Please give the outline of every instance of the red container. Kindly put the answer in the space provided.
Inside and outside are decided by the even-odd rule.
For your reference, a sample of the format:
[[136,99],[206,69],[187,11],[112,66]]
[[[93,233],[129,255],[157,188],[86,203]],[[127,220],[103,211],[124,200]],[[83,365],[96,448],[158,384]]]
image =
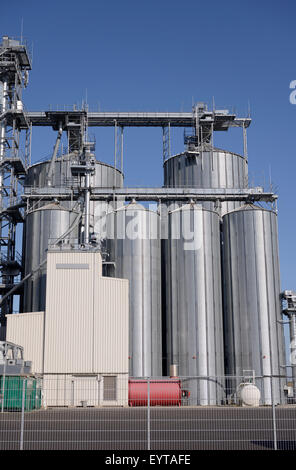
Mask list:
[[[181,406],[182,392],[180,379],[176,378],[177,379],[151,380],[150,379],[149,384],[150,406]],[[129,379],[129,406],[147,406],[148,402],[148,381],[145,379]]]

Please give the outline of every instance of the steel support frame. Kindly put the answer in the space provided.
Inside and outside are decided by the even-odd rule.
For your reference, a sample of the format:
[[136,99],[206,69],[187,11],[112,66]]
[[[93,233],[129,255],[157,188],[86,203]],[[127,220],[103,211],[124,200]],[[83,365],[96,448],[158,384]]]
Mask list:
[[[0,45],[0,81],[3,92],[0,114],[0,231],[0,271],[1,285],[8,290],[15,284],[16,278],[21,272],[21,267],[17,261],[16,244],[16,231],[17,225],[22,219],[18,205],[18,199],[21,192],[21,181],[25,174],[27,166],[30,161],[31,143],[31,126],[22,105],[22,92],[27,83],[28,72],[31,68],[30,59],[25,46],[11,42],[9,40]],[[13,311],[13,296],[9,296],[1,305],[0,320],[1,326],[5,325],[5,315]],[[23,143],[20,134],[25,130],[25,138]],[[24,55],[27,60],[23,62]]]
[[[114,127],[115,120],[118,127],[167,127],[170,122],[170,127],[177,127],[182,128],[189,127],[191,128],[195,118],[195,113],[185,113],[181,112],[171,113],[161,113],[134,112],[136,113],[124,112],[117,113],[111,112],[95,112],[87,111],[88,127]],[[247,129],[251,122],[251,118],[240,118],[234,115],[230,115],[226,110],[216,110],[215,113],[211,112],[207,112],[199,117],[199,122],[200,126],[208,126],[212,121],[214,125],[214,131],[226,131],[232,127],[241,127],[244,125]],[[76,108],[71,111],[56,111],[58,112],[44,111],[28,112],[28,118],[34,127],[43,126],[51,127],[55,126],[55,120],[54,115],[58,113],[66,115],[73,114],[73,112],[79,112]]]
[[[272,203],[277,199],[277,195],[270,193],[264,193],[259,190],[251,188],[247,190],[234,190],[230,189],[226,190],[209,190],[197,188],[188,188],[184,189],[180,188],[114,188],[107,189],[97,188],[92,188],[91,195],[91,200],[110,200],[115,197],[120,199],[144,201],[162,201],[175,199],[180,200],[211,201],[230,201],[261,202]],[[80,195],[79,190],[74,190],[70,188],[27,188],[22,196],[24,207],[29,200],[49,199],[72,200]]]
[[[114,168],[119,169],[122,173],[123,171],[123,151],[124,145],[123,147],[124,135],[124,130],[123,126],[118,125],[116,119],[114,122]],[[114,187],[116,186],[115,177],[115,173],[114,176]]]
[[163,162],[165,162],[171,155],[171,129],[170,122],[168,122],[167,126],[163,126],[162,130],[163,132]]

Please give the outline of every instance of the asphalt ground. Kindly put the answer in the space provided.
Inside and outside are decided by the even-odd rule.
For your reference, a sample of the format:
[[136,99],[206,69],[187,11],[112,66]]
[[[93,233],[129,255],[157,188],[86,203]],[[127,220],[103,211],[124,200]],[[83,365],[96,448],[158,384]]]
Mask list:
[[[22,431],[22,412],[0,412],[0,450],[19,450],[22,445],[22,450],[149,450],[188,450],[273,450],[276,442],[278,450],[296,450],[296,406],[277,406],[274,410],[270,407],[251,408],[231,407],[151,407],[149,411],[145,407],[129,408],[55,408],[25,412]],[[273,417],[275,415],[275,429]]]

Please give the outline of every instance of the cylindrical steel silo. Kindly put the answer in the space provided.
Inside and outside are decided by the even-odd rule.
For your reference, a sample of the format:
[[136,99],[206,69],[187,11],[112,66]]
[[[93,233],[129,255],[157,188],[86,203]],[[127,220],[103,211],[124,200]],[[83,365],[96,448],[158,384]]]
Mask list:
[[[27,214],[25,222],[25,250],[24,252],[25,276],[37,268],[46,258],[48,246],[53,244],[74,225],[73,231],[63,238],[63,243],[68,243],[78,238],[78,223],[75,227],[75,222],[79,217],[79,213],[69,210],[61,205],[56,203],[50,203]],[[46,263],[25,283],[24,291],[23,312],[43,311],[45,307],[46,277]]]
[[132,377],[162,376],[162,355],[161,292],[160,226],[159,216],[157,212],[151,211],[136,203],[131,203],[107,215],[107,250],[110,255],[110,261],[115,263],[114,270],[109,273],[116,277],[129,279],[130,312],[129,317],[129,372]]
[[215,212],[207,210],[196,204],[188,204],[168,213],[168,239],[164,242],[165,250],[164,256],[165,284],[166,297],[165,304],[165,309],[167,336],[166,344],[167,352],[167,365],[174,364],[178,365],[180,377],[199,377],[191,380],[185,386],[190,392],[190,400],[192,404],[208,405],[221,403],[224,394],[223,389],[224,366],[223,361],[223,334],[220,249],[220,222],[219,215]]
[[[54,163],[52,176],[51,187],[78,187],[80,181],[78,176],[73,176],[71,169],[72,162],[75,162],[75,155],[71,154],[66,154],[56,159]],[[123,174],[117,169],[103,162],[95,161],[95,173],[90,178],[90,183],[91,187],[107,188],[116,187],[122,187],[123,183]],[[51,160],[34,164],[29,168],[25,180],[25,186],[35,188],[46,187],[48,184],[48,175],[51,163]]]
[[[242,189],[248,187],[248,166],[247,161],[243,156],[228,151],[222,150],[216,148],[212,149],[207,148],[203,149],[200,148],[195,151],[189,151],[170,157],[164,163],[164,187],[187,188],[218,189],[231,189],[229,188]],[[222,202],[222,214],[240,206],[241,202]],[[213,202],[202,202],[203,207],[213,210],[215,208]]]
[[[67,199],[63,200],[62,207],[53,203],[55,196],[50,197],[51,188],[57,189],[70,188],[77,189],[80,184],[84,184],[81,178],[72,174],[71,167],[77,157],[74,153],[57,158],[54,163],[49,190],[46,197],[28,199],[28,212],[25,218],[24,231],[23,256],[24,271],[25,275],[29,273],[42,262],[51,240],[57,239],[68,230],[73,221],[73,217],[77,216],[76,210],[78,210],[77,201],[73,195]],[[45,291],[46,269],[44,265],[42,277],[36,274],[33,279],[27,281],[24,288],[23,311],[44,310],[45,302]],[[123,176],[120,171],[102,162],[96,161],[94,174],[90,178],[90,188],[97,188],[121,187],[123,183]],[[99,238],[105,238],[105,216],[107,212],[113,209],[113,202],[90,200],[90,230]],[[26,190],[37,188],[48,188],[48,178],[51,161],[45,161],[33,165],[28,169],[25,181]],[[78,231],[77,226],[74,231],[64,240],[74,239],[78,240]],[[42,209],[42,213],[37,211]]]
[[261,399],[263,404],[271,404],[273,395],[274,403],[280,403],[283,393],[281,379],[275,378],[271,384],[271,375],[284,375],[285,355],[283,332],[283,327],[281,323],[280,282],[278,246],[277,216],[273,211],[267,210],[251,205],[247,205],[223,216],[223,261],[224,307],[225,361],[227,375],[243,376],[253,371],[258,376],[264,377],[256,383],[261,392]]
[[[83,181],[79,181],[81,177],[73,176],[71,169],[71,165],[77,157],[75,154],[69,154],[58,157],[54,163],[50,187],[61,188],[65,187],[77,189],[81,183],[83,188]],[[90,176],[90,188],[110,188],[117,187],[119,188],[123,186],[123,174],[117,169],[103,162],[95,161],[95,173]],[[90,200],[90,229],[100,238],[101,232],[105,230],[105,216],[107,212],[117,207],[117,205],[114,206],[113,201]],[[48,175],[51,163],[50,161],[45,161],[31,166],[28,170],[25,181],[25,186],[33,188],[44,188],[48,186]],[[41,198],[39,202],[34,199],[34,208],[42,207],[50,201]],[[72,208],[74,202],[65,200],[63,203],[64,207]]]

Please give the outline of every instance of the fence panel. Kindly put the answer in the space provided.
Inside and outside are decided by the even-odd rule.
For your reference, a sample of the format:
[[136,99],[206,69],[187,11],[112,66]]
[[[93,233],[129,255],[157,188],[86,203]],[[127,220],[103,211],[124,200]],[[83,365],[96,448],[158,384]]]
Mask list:
[[[0,450],[7,450],[170,450],[296,450],[296,403],[291,394],[284,392],[288,380],[277,377],[212,377],[136,378],[116,377],[109,374],[105,377],[85,375],[75,376],[71,375],[45,376],[37,378],[27,377],[1,377]],[[288,386],[293,390],[293,383]]]
[[0,450],[21,450],[22,448],[21,441],[22,443],[22,418],[24,417],[24,413],[22,413],[22,409],[29,406],[27,384],[26,380],[24,378],[5,375],[0,377],[0,395],[1,399],[0,406]]

